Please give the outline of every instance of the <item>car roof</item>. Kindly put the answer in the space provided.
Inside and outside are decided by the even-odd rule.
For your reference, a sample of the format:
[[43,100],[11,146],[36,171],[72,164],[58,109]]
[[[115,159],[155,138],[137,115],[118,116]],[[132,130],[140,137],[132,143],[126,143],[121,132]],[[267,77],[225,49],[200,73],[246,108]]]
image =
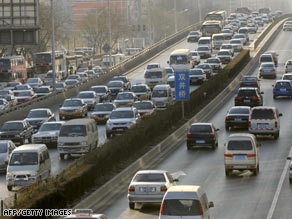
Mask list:
[[239,90],[256,90],[259,88],[255,87],[240,87]]
[[240,109],[238,108],[247,109],[251,109],[251,107],[247,106],[234,106],[229,109]]
[[243,137],[254,138],[256,137],[252,134],[248,133],[235,133],[228,136],[229,140],[231,138],[235,138],[239,137],[242,138]]
[[66,122],[65,121],[65,125],[85,125],[92,122],[96,122],[92,119],[91,119],[85,118],[87,119],[73,119]]
[[50,109],[48,108],[39,108],[35,109],[31,109],[30,111],[37,111],[41,110],[50,111]]
[[270,106],[259,106],[251,108],[252,111],[257,109],[266,110],[264,109],[269,109],[276,110],[276,107]]
[[154,90],[159,89],[168,89],[169,87],[169,85],[167,84],[162,84],[158,85],[154,85],[156,86],[152,89]]
[[93,91],[80,91],[79,94],[82,93],[96,93]]
[[190,185],[175,185],[177,186],[173,186],[168,189],[168,192],[198,192],[198,191],[200,188],[200,186]]
[[80,98],[67,98],[69,99],[65,99],[64,101],[71,100],[78,100],[82,101],[82,99]]
[[121,108],[117,108],[113,111],[134,111],[135,108],[133,107],[119,107]]
[[162,170],[141,170],[136,173],[137,174],[142,174],[157,173],[165,173],[168,171]]
[[14,149],[13,153],[19,151],[28,151],[26,152],[33,151],[38,151],[44,148],[47,148],[45,144],[24,144],[26,145],[22,145],[18,147],[15,149]]
[[66,122],[64,121],[51,121],[47,122],[42,123],[44,124],[63,124]]
[[21,120],[14,120],[12,121],[7,121],[4,123],[17,123],[15,122],[19,123],[23,123],[25,121]]
[[289,80],[278,80],[274,83],[282,82],[286,82],[291,83],[291,81]]
[[214,124],[210,123],[192,123],[191,126],[196,125],[207,125],[212,126]]

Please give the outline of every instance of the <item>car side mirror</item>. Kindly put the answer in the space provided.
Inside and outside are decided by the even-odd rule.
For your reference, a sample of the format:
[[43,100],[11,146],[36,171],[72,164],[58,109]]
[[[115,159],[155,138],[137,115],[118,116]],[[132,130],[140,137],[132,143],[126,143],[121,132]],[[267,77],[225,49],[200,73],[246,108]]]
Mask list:
[[271,86],[274,87],[274,85]]
[[291,157],[286,157],[288,158],[286,159],[291,161],[292,160]]
[[59,107],[62,107],[62,104],[59,104]]
[[210,208],[214,207],[214,205],[213,201],[210,201],[208,204],[209,209]]
[[264,92],[259,92],[262,94],[264,94]]
[[173,179],[174,182],[179,182],[179,179]]
[[168,62],[167,60],[167,64],[170,64],[169,60]]
[[218,128],[216,129],[215,130],[215,131],[219,131],[221,129]]
[[5,160],[5,165],[8,165],[8,160]]
[[279,113],[279,117],[283,116],[283,114],[281,113]]
[[263,145],[261,143],[256,143],[258,144],[255,146],[259,147]]

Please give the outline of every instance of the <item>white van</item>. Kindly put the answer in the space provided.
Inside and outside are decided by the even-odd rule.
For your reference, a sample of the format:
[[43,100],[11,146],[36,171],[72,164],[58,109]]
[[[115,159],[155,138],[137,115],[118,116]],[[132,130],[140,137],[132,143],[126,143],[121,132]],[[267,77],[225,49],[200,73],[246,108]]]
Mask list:
[[160,209],[159,219],[210,219],[210,214],[209,209],[214,206],[214,202],[208,202],[207,195],[200,186],[186,185],[179,185],[177,186],[173,186],[168,189],[164,196]]
[[168,84],[169,84],[171,88],[173,94],[173,98],[175,98],[175,76],[170,76],[169,78],[168,76],[167,83]]
[[167,108],[168,106],[173,104],[173,98],[172,91],[170,85],[166,84],[162,85],[156,85],[153,90],[151,99],[158,109],[159,108]]
[[11,191],[13,187],[17,187],[22,186],[29,184],[38,182],[43,180],[50,176],[51,170],[51,162],[48,150],[45,144],[29,144],[20,146],[13,150],[8,163],[6,178],[7,186],[7,190]]
[[214,34],[212,35],[212,39],[213,49],[217,49],[216,50],[220,49],[220,47],[224,44],[225,40],[225,36],[224,33],[220,33],[218,34]]
[[193,64],[194,64],[193,62],[192,55],[189,49],[178,49],[174,51],[173,51],[170,56],[170,60],[166,63],[168,63],[170,67],[172,67],[175,72],[177,72],[188,71],[194,67]]
[[89,152],[97,147],[98,143],[98,131],[96,125],[95,120],[91,119],[74,119],[69,121],[62,125],[58,139],[58,151],[61,159],[64,159],[64,155],[77,154],[84,154]]
[[259,162],[258,151],[257,147],[259,146],[255,137],[253,134],[241,133],[237,134],[233,134],[228,137],[228,141],[225,147],[224,161],[225,167],[225,172],[226,176],[230,175],[231,171],[236,170],[251,170],[255,176],[256,175],[257,175],[259,171]]
[[207,46],[211,49],[209,50],[212,50],[212,38],[210,37],[201,37],[198,42],[198,47],[203,46]]
[[282,116],[282,113],[279,113],[278,109],[275,107],[261,106],[263,107],[253,107],[251,110],[249,118],[249,132],[256,135],[270,135],[274,136],[274,139],[278,139],[280,132],[280,118],[278,118]]
[[145,80],[145,84],[147,84],[152,90],[154,86],[160,84],[165,84],[167,82],[167,78],[168,78],[166,70],[163,68],[151,68],[153,69],[145,70],[144,76]]

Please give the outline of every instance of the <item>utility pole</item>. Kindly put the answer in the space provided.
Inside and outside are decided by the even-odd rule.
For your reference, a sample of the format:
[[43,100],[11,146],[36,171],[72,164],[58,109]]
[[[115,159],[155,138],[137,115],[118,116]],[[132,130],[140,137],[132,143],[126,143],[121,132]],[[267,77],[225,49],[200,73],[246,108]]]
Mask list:
[[55,93],[56,89],[56,79],[55,62],[55,44],[54,46],[55,42],[54,35],[55,35],[54,30],[54,18],[53,9],[54,7],[53,0],[51,0],[51,45],[52,55],[51,53],[52,59],[51,57],[52,65],[53,81],[53,90]]
[[148,26],[149,34],[149,41],[150,47],[152,44],[152,40],[151,31],[152,27],[151,16],[151,11],[150,7],[151,9],[150,0],[148,0],[148,21],[149,25],[148,23],[149,28]]

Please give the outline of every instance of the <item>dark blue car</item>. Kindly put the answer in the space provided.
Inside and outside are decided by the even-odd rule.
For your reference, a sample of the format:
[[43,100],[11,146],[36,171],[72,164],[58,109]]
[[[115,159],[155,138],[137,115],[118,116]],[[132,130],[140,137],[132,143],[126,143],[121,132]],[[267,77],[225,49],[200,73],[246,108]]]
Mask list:
[[275,99],[280,96],[288,97],[292,97],[292,84],[290,80],[278,80],[274,86],[273,84],[274,89],[273,90],[273,98]]

